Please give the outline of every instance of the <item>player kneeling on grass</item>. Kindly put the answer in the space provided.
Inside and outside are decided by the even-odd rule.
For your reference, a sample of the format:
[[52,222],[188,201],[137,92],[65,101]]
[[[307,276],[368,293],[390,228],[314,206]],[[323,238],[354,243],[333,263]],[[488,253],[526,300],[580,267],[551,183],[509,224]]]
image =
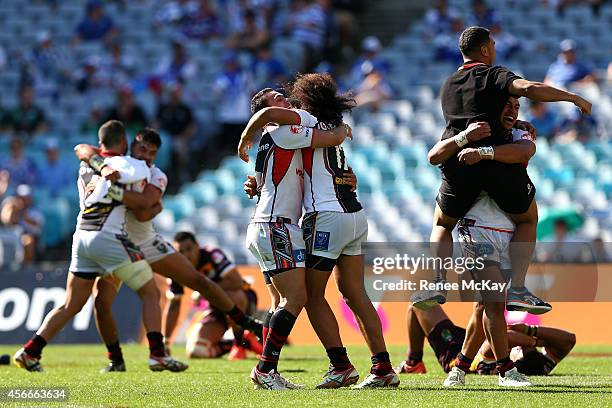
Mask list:
[[[151,176],[149,181],[133,185],[128,189],[116,185],[113,189],[121,195],[116,199],[129,208],[125,218],[125,231],[130,239],[138,245],[154,272],[172,279],[201,293],[216,307],[224,312],[235,322],[246,329],[254,331],[257,335],[261,335],[261,324],[243,313],[221,287],[203,274],[198,272],[184,256],[176,252],[172,246],[155,231],[152,220],[161,210],[161,200],[167,185],[167,177],[154,163],[161,141],[159,134],[153,128],[144,128],[137,133],[131,147],[131,158],[142,160],[150,170]],[[113,277],[106,277],[96,281],[95,305],[96,321],[100,334],[106,345],[110,362],[103,372],[125,371],[125,367],[116,324],[112,312],[112,304],[120,287],[120,281]],[[98,161],[100,150],[88,145],[78,145],[75,149],[75,153],[80,160],[89,163],[94,163]],[[109,172],[114,171],[110,165],[103,170]]]
[[[149,368],[154,371],[168,370],[173,371],[184,371],[188,366],[167,355],[161,332],[161,313],[159,305],[159,293],[153,277],[153,273],[142,251],[129,238],[124,228],[127,208],[122,202],[123,189],[110,183],[110,179],[124,183],[128,188],[148,182],[150,178],[150,171],[145,162],[123,156],[127,151],[127,141],[125,129],[121,122],[112,120],[102,125],[98,133],[101,156],[88,165],[82,162],[78,178],[78,184],[81,211],[78,216],[76,230],[73,237],[72,254],[67,283],[65,303],[49,312],[36,334],[14,356],[15,364],[30,371],[42,371],[40,360],[43,347],[82,309],[89,298],[97,278],[111,276],[122,281],[139,295],[143,302],[142,319],[146,329],[150,349]],[[101,173],[102,177],[96,176],[96,171]]]
[[[408,306],[408,324],[409,346],[408,357],[397,369],[397,373],[420,374],[427,372],[423,359],[424,338],[427,338],[444,372],[448,373],[455,364],[466,335],[466,329],[454,325],[441,306],[436,306],[426,311]],[[557,328],[519,324],[507,325],[508,344],[511,358],[519,372],[526,375],[548,375],[573,348],[577,340],[573,333]],[[470,371],[482,375],[498,374],[495,358],[489,343],[486,339],[480,346],[480,350],[472,363]],[[467,330],[478,330],[480,339],[485,337],[482,327],[483,305],[475,302],[473,317]]]
[[[213,305],[208,303],[201,320],[187,339],[186,350],[189,358],[213,358],[221,356],[229,351],[228,359],[233,360],[245,359],[247,349],[257,354],[262,354],[262,347],[253,333],[244,330],[231,321],[223,312]],[[173,247],[188,259],[196,270],[206,276],[221,287],[237,306],[248,315],[252,315],[257,309],[257,295],[247,282],[242,278],[237,268],[220,249],[207,246],[200,246],[193,234],[189,232],[178,232],[174,238]],[[165,311],[165,332],[167,337],[171,338],[177,323],[180,307],[180,301],[184,293],[184,287],[178,282],[168,278],[169,286],[167,292],[168,300]],[[223,341],[223,336],[229,327],[232,328],[234,338],[231,342]],[[192,298],[198,306],[204,299],[199,292],[193,292]]]

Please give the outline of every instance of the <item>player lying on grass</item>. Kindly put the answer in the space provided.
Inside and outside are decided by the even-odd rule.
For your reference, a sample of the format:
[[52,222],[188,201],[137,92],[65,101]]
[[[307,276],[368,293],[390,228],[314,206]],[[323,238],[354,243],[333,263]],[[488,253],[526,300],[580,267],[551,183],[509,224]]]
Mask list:
[[[409,347],[407,359],[397,368],[397,373],[420,374],[428,372],[422,359],[423,355],[424,340],[427,338],[444,372],[448,373],[454,365],[465,338],[466,330],[453,324],[440,305],[426,311],[413,308],[411,304],[408,309],[408,325]],[[576,338],[573,333],[560,329],[548,327],[521,324],[507,325],[507,333],[510,356],[519,372],[526,375],[548,375],[560,361],[568,355],[575,345]],[[469,372],[485,375],[498,373],[495,360],[489,343],[486,339],[482,344]],[[477,327],[482,327],[482,317],[484,309],[482,303],[474,303],[474,312]]]
[[[486,191],[499,207],[508,214],[517,227],[512,242],[520,244],[511,247],[512,265],[512,279],[507,302],[508,310],[521,310],[533,313],[544,313],[550,310],[550,306],[530,293],[524,286],[525,277],[532,258],[535,244],[537,223],[537,207],[535,201],[535,188],[524,168],[513,162],[486,161],[474,166],[464,166],[456,155],[465,146],[480,146],[487,155],[505,142],[499,117],[508,96],[525,97],[535,101],[549,102],[564,101],[573,103],[585,114],[591,114],[591,103],[577,95],[542,83],[525,80],[503,67],[493,65],[496,56],[495,42],[487,29],[480,27],[470,27],[461,32],[459,47],[465,63],[446,80],[441,89],[442,110],[446,121],[446,128],[441,140],[454,145],[454,153],[441,162],[442,182],[436,200],[432,232],[430,240],[436,256],[442,259],[452,255],[452,232],[457,222],[473,205],[481,191]],[[490,136],[475,143],[466,132],[474,122],[488,122]],[[414,306],[425,308],[433,304],[445,302],[446,294],[443,289],[424,294]],[[442,283],[446,281],[446,270],[436,270],[436,279]]]
[[[144,161],[151,170],[152,177],[148,183],[143,183],[129,190],[115,186],[120,201],[128,208],[125,228],[128,235],[142,251],[145,259],[151,266],[154,272],[174,280],[199,292],[220,310],[227,314],[231,319],[244,328],[261,336],[261,324],[243,313],[221,287],[194,268],[187,258],[180,254],[155,231],[151,220],[161,211],[161,199],[167,185],[167,176],[153,164],[161,144],[161,138],[154,129],[146,128],[138,132],[131,146],[131,154],[133,158]],[[114,276],[96,281],[95,307],[96,321],[101,336],[107,348],[110,362],[104,371],[125,371],[125,364],[119,342],[117,327],[112,312],[112,304],[120,287],[120,282]],[[80,160],[91,163],[98,161],[99,149],[88,145],[78,145],[74,151]],[[112,168],[108,165],[105,171],[112,173]],[[166,339],[170,338],[166,332]]]
[[[121,122],[112,120],[102,125],[98,133],[101,154],[89,165],[82,163],[79,171],[78,182],[81,209],[77,221],[77,226],[73,238],[71,261],[67,280],[65,303],[49,312],[36,334],[15,355],[14,360],[17,365],[30,371],[43,371],[40,362],[43,347],[82,309],[89,298],[97,278],[112,275],[114,280],[122,281],[139,295],[142,301],[142,319],[146,329],[150,352],[149,368],[154,371],[183,371],[188,366],[166,354],[161,331],[161,313],[159,303],[159,292],[154,280],[153,273],[142,252],[129,238],[124,228],[127,210],[120,197],[121,192],[114,188],[106,178],[125,183],[127,187],[146,184],[150,179],[150,170],[144,162],[123,156],[127,153],[127,139],[125,129]],[[90,182],[95,188],[87,189]],[[103,177],[96,176],[96,169]],[[111,165],[117,170],[110,170]]]
[[[313,145],[302,149],[304,168],[304,182],[302,231],[306,247],[306,285],[308,293],[306,308],[310,320],[330,359],[330,368],[317,388],[336,388],[351,385],[358,381],[359,375],[350,361],[341,339],[337,321],[324,296],[327,283],[335,267],[335,277],[337,285],[347,304],[353,311],[372,354],[370,374],[356,388],[398,386],[399,379],[392,368],[383,335],[380,320],[365,290],[361,245],[367,238],[367,218],[351,186],[344,183],[344,176],[349,167],[347,158],[341,146],[322,148]],[[290,100],[296,101],[308,114],[299,116],[292,110],[280,107],[263,109],[253,116],[244,132],[240,150],[241,155],[256,131],[267,124],[292,125],[292,129],[301,129],[305,126],[317,129],[336,129],[342,124],[342,114],[352,108],[353,102],[349,95],[338,94],[335,82],[328,74],[302,74],[288,86]]]
[[[266,318],[268,328],[260,361],[250,374],[256,389],[292,389],[301,387],[286,381],[277,371],[278,360],[282,348],[297,318],[307,301],[306,279],[304,269],[306,252],[301,230],[297,223],[301,215],[304,184],[304,172],[302,148],[339,146],[351,133],[350,127],[345,125],[329,131],[300,126],[277,126],[273,120],[256,127],[252,126],[262,114],[268,96],[272,104],[290,106],[283,96],[270,90],[263,90],[252,99],[251,109],[255,114],[244,132],[239,145],[239,155],[245,162],[249,160],[247,150],[251,146],[255,132],[264,128],[257,152],[255,167],[259,196],[253,217],[248,227],[246,243],[247,247],[258,261],[267,285],[274,287],[280,296],[280,301],[273,313]],[[302,110],[289,110],[290,114],[300,120],[308,121],[309,114]]]
[[[241,276],[236,266],[227,257],[223,251],[218,248],[207,246],[201,246],[191,232],[182,231],[175,234],[173,245],[175,249],[189,260],[194,268],[220,286],[238,307],[248,315],[252,315],[257,309],[257,294]],[[254,334],[241,328],[234,323],[218,308],[208,302],[198,325],[198,329],[193,331],[187,339],[186,349],[189,358],[215,358],[229,352],[228,358],[232,360],[245,359],[247,349],[261,355],[262,348]],[[181,299],[184,294],[184,286],[169,277],[168,284],[164,331],[168,339],[172,337],[179,315]],[[231,326],[234,338],[232,342],[222,341],[225,333]],[[197,306],[204,299],[199,292],[193,292],[192,299]]]
[[[511,277],[512,265],[510,261],[511,241],[515,231],[515,225],[487,193],[482,192],[473,206],[459,222],[458,232],[464,257],[475,259],[484,257],[484,268],[471,270],[472,279],[482,281],[488,280],[500,284],[508,280],[504,273]],[[482,329],[475,321],[476,317],[472,316],[461,352],[457,355],[457,363],[451,370],[443,385],[448,386],[465,385],[464,377],[470,366],[482,341],[483,331],[492,347],[496,359],[500,386],[527,386],[531,384],[526,377],[517,371],[509,357],[505,317],[505,296],[501,293],[493,291],[480,291],[484,312]],[[496,146],[492,148],[466,148],[458,153],[458,162],[472,165],[484,159],[493,160],[504,163],[526,163],[535,153],[536,148],[533,137],[526,131],[513,129],[517,119],[520,106],[517,98],[508,97],[499,119],[502,124],[506,144]],[[431,161],[443,160],[455,148],[446,141],[441,141],[432,148],[429,155]]]

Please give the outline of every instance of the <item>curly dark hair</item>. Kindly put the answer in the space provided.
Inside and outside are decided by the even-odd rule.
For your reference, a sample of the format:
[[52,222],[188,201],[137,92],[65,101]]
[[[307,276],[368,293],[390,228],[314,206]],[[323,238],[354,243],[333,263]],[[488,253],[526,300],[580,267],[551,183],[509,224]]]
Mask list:
[[355,101],[351,93],[338,94],[337,85],[329,73],[308,73],[297,75],[294,81],[286,85],[289,99],[297,101],[300,107],[315,116],[320,121],[332,127],[338,127],[342,122],[342,116],[343,112],[350,112],[355,105]]

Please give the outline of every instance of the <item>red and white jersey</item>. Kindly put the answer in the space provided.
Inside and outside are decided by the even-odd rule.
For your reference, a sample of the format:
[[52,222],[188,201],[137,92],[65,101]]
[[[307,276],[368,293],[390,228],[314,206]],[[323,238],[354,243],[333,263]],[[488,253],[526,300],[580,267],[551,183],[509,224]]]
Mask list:
[[[314,149],[310,147],[302,150],[304,169],[304,196],[303,205],[306,213],[318,211],[326,211],[350,213],[360,211],[362,207],[358,200],[355,192],[351,191],[351,187],[343,182],[343,177],[349,166],[347,157],[341,146]],[[321,122],[315,117],[309,114],[307,118],[302,118],[302,125],[324,130],[331,130],[330,126]]]
[[[302,214],[302,204],[304,184],[303,175],[302,148],[311,146],[312,141],[313,129],[299,125],[289,126],[270,126],[265,129],[259,144],[255,167],[259,196],[252,222],[274,222],[279,218],[289,219],[290,223],[297,224]],[[295,110],[303,119],[308,114],[304,111]]]
[[511,219],[502,211],[493,199],[488,196],[488,194],[483,192],[477,199],[475,203],[469,211],[465,214],[464,219],[475,220],[474,226],[489,229],[505,232],[514,232],[515,226]]
[[[126,223],[125,228],[130,239],[137,244],[157,235],[154,229],[152,220],[142,222],[137,220],[133,212],[128,210],[126,217]],[[143,192],[147,184],[151,184],[160,189],[163,195],[165,192],[168,182],[166,174],[154,165],[150,166],[151,178],[149,182],[144,184],[140,183],[133,186],[132,190],[140,193]]]

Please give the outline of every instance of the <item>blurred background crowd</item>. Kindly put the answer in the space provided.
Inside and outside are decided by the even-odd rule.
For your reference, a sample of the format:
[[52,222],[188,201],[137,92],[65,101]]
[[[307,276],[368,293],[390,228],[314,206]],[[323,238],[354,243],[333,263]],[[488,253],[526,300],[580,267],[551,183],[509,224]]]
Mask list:
[[[252,169],[233,156],[240,133],[250,116],[249,100],[261,87],[277,87],[298,71],[332,72],[343,90],[353,90],[359,108],[346,120],[354,126],[355,141],[348,147],[359,182],[359,194],[369,212],[371,241],[427,241],[439,171],[426,163],[426,152],[439,138],[443,129],[438,92],[444,78],[462,62],[457,45],[460,32],[470,24],[490,28],[497,44],[497,62],[524,76],[581,92],[594,103],[594,116],[584,117],[569,105],[522,102],[521,117],[532,122],[538,129],[538,150],[529,171],[538,189],[545,232],[541,239],[609,242],[612,228],[612,146],[612,4],[603,0],[446,0],[405,2],[400,0],[118,0],[98,1],[18,0],[0,3],[0,89],[0,264],[66,258],[78,205],[75,180],[78,164],[71,151],[75,143],[95,143],[98,125],[111,118],[123,121],[131,135],[147,124],[163,131],[163,145],[157,163],[170,176],[169,195],[157,225],[168,236],[180,228],[197,232],[201,242],[220,245],[239,262],[253,262],[243,245],[245,227],[253,204],[241,192],[242,179]],[[543,260],[553,259],[556,254],[542,254]]]

